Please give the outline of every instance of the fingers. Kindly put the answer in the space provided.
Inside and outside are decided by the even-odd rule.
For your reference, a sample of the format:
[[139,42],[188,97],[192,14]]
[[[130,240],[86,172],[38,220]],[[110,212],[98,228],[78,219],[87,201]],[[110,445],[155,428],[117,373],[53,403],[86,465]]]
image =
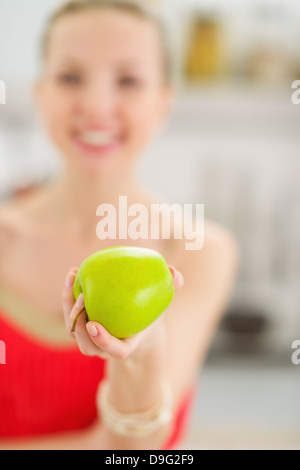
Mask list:
[[83,294],[81,293],[73,307],[69,316],[69,323],[71,330],[71,332],[75,332],[75,328],[78,320],[81,315],[83,312],[85,307],[84,298]]
[[[84,298],[82,293],[75,303],[73,291],[74,282],[79,268],[72,268],[68,274],[62,296],[63,304],[63,310],[66,327],[68,332],[70,332],[75,321],[76,321],[76,330],[71,335],[76,338],[80,350],[84,355],[93,356],[98,356],[103,358],[126,359],[143,341],[144,335],[146,335],[146,331],[127,339],[119,339],[113,336],[100,324],[96,322],[87,322],[88,318],[84,306]],[[175,266],[168,266],[173,277],[175,290],[181,289],[184,284],[184,279],[182,273],[176,270]],[[150,331],[150,326],[147,330]]]
[[146,329],[131,337],[123,339],[119,339],[109,334],[109,332],[100,324],[92,321],[86,324],[86,330],[97,349],[102,351],[107,357],[113,358],[119,360],[125,359],[131,355],[138,347],[140,347],[149,341],[149,336],[158,337],[158,328],[160,328],[160,332],[162,332],[161,326],[163,323],[163,315],[162,315]]
[[[109,358],[122,359],[128,357],[131,352],[136,348],[139,339],[134,337],[124,340],[120,340],[110,335],[104,327],[98,323],[94,322],[87,323],[87,315],[84,308],[84,298],[82,293],[75,302],[73,291],[74,282],[79,268],[72,268],[68,273],[62,295],[62,301],[65,323],[67,331],[76,339],[79,348],[82,354],[89,356],[98,356],[104,358]],[[71,329],[76,319],[76,330],[71,334]]]
[[109,356],[115,359],[123,359],[127,358],[136,347],[139,341],[139,338],[135,336],[131,338],[125,339],[119,339],[109,334],[107,330],[103,326],[96,322],[90,322],[86,324],[86,330],[94,345]]
[[74,335],[81,353],[87,356],[97,356],[103,358],[108,358],[109,356],[105,351],[100,348],[94,343],[89,335],[86,327],[87,325],[87,316],[85,310],[79,317],[76,324],[76,329]]
[[62,296],[62,304],[65,323],[67,330],[70,331],[71,329],[70,320],[69,322],[70,313],[72,310],[75,302],[74,298],[73,289],[74,283],[78,270],[78,268],[72,268],[69,272],[66,279],[65,285],[63,289]]
[[174,284],[175,290],[179,290],[183,287],[184,283],[184,278],[181,272],[177,270],[174,266],[169,265],[169,268],[171,273],[173,277]]

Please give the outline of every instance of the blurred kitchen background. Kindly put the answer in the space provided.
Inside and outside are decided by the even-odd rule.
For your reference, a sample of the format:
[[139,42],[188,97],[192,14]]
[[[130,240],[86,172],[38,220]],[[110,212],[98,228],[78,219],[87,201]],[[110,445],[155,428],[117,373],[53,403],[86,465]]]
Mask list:
[[[160,2],[166,11],[177,64],[178,99],[168,122],[141,162],[140,173],[146,184],[172,202],[205,204],[206,216],[225,225],[235,233],[240,243],[242,259],[237,282],[230,304],[199,377],[199,390],[187,448],[212,449],[300,449],[300,368],[291,363],[292,342],[300,337],[300,106],[291,104],[292,82],[300,78],[300,4],[298,0],[167,0]],[[30,88],[39,66],[38,43],[44,22],[48,14],[61,1],[39,0],[0,0],[0,79],[5,81],[7,87],[6,106],[0,105],[0,201],[5,199],[51,177],[59,167],[59,158],[44,134],[36,116]]]

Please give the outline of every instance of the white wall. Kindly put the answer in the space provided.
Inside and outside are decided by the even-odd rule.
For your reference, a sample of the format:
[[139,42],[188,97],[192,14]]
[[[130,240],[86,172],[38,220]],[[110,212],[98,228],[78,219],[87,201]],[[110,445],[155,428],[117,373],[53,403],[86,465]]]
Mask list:
[[[12,79],[27,80],[32,78],[37,71],[38,63],[38,45],[43,26],[50,12],[63,2],[59,0],[0,0],[0,79],[7,80]],[[240,22],[249,24],[257,19],[258,7],[266,6],[278,12],[277,25],[280,29],[293,50],[297,52],[300,39],[300,2],[296,0],[233,0],[229,1],[219,0],[164,0],[160,2],[164,5],[175,38],[181,34],[182,21],[183,15],[192,8],[204,12],[214,11],[227,18],[233,18],[237,16]]]
[[37,69],[38,59],[38,41],[40,37],[43,25],[50,11],[62,2],[58,0],[27,0],[23,1],[17,0],[0,0],[0,74],[3,79],[19,79],[26,81],[34,76]]

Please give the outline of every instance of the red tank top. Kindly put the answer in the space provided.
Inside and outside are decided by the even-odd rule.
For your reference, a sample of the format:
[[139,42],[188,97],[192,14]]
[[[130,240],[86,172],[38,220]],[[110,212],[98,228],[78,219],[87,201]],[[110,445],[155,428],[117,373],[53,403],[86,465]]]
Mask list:
[[[88,427],[97,419],[97,411],[95,403],[95,398],[99,383],[104,378],[106,361],[95,357],[87,357],[81,354],[77,346],[59,347],[47,344],[22,331],[1,316],[0,311],[0,340],[4,342],[6,347],[6,365],[0,365],[0,438],[30,437],[82,429]],[[179,446],[187,431],[195,389],[191,389],[187,394],[178,410],[173,431],[161,449],[175,449]]]

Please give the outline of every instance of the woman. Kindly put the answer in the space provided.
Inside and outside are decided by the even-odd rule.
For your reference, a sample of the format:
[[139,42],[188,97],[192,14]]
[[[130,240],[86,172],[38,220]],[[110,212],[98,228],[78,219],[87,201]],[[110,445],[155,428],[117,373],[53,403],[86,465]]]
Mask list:
[[[0,330],[7,349],[7,365],[1,367],[0,398],[0,449],[170,449],[179,446],[185,432],[199,367],[204,360],[213,335],[227,303],[237,267],[238,252],[234,238],[226,229],[209,221],[205,221],[205,241],[203,250],[189,251],[185,249],[186,239],[133,240],[99,240],[96,235],[96,208],[102,203],[111,203],[118,210],[119,195],[127,195],[128,204],[141,203],[149,209],[156,200],[140,183],[135,173],[136,160],[164,121],[174,98],[167,47],[159,20],[150,11],[131,1],[81,0],[69,2],[55,13],[48,25],[43,44],[43,70],[35,88],[37,105],[47,131],[63,157],[64,165],[61,173],[55,180],[24,197],[2,205],[0,215]],[[86,321],[86,315],[79,316],[75,333],[71,333],[72,321],[85,305],[83,297],[74,305],[73,284],[78,267],[87,256],[104,248],[121,244],[153,248],[161,253],[169,264],[177,292],[171,305],[161,318],[143,332],[126,340],[115,339],[98,323]],[[63,304],[60,299],[63,283]]]

